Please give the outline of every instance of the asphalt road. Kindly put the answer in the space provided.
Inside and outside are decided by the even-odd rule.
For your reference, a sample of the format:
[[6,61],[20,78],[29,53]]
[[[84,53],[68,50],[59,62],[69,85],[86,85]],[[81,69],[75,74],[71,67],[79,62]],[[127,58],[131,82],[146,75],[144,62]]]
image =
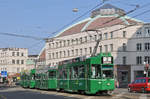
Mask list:
[[[38,92],[26,91],[14,91],[12,92],[0,92],[0,99],[67,99],[68,97],[63,96],[59,96],[44,94],[42,94]],[[71,98],[74,99],[76,98]]]
[[16,87],[8,88],[10,87],[6,87],[4,88],[0,88],[0,99],[150,99],[150,93],[145,94],[141,93],[134,93],[136,92],[130,93],[126,90],[128,89],[115,89],[114,93],[111,95],[82,95],[75,93],[58,92],[56,91],[47,91],[32,89],[25,89],[20,87]]

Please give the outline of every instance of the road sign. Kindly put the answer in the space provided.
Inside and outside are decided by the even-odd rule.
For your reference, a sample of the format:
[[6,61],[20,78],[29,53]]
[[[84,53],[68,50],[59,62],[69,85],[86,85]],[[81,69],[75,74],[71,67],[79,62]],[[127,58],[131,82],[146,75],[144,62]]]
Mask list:
[[7,71],[1,71],[1,77],[7,77]]

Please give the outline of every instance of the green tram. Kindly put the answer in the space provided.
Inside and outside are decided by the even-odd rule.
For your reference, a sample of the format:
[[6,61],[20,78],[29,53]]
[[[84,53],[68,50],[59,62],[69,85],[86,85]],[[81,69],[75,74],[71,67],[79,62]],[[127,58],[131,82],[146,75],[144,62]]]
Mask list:
[[47,88],[48,86],[48,89],[55,89],[56,91],[57,87],[57,69],[56,69],[52,68],[54,69],[49,69],[47,73],[48,73],[47,86],[48,84]]
[[[25,83],[27,83],[28,87],[33,88],[47,90],[55,90],[73,92],[84,93],[88,94],[107,93],[112,92],[115,88],[114,71],[113,58],[110,53],[101,53],[96,56],[91,57],[87,58],[82,57],[76,58],[69,60],[61,62],[59,64],[57,68],[47,68],[46,70],[38,72],[40,70],[31,70],[30,75],[27,75],[29,76],[22,78],[21,76],[21,81]],[[21,82],[21,86],[25,87],[26,84],[22,84]],[[30,80],[30,84],[29,82]]]
[[59,90],[63,90],[77,92],[91,94],[101,93],[103,92],[107,93],[114,90],[115,87],[113,70],[114,68],[113,62],[113,58],[110,53],[100,53],[100,54],[94,57],[91,57],[87,59],[80,61],[80,59],[74,60],[76,61],[71,63],[65,64],[63,64],[58,67],[58,77],[57,82],[58,88]]
[[35,88],[40,89],[42,89],[45,90],[43,89],[47,90],[52,89],[50,90],[55,89],[56,91],[57,87],[57,69],[55,68],[46,68],[42,69],[36,70],[37,71],[35,75],[36,75],[35,80]]
[[20,85],[25,88],[28,88],[30,84],[30,75],[29,77],[28,73],[23,73],[22,75],[21,73],[21,78]]
[[30,72],[30,76],[29,79],[30,77],[30,82],[29,87],[31,88],[35,88],[35,76],[36,70],[34,69],[33,68]]

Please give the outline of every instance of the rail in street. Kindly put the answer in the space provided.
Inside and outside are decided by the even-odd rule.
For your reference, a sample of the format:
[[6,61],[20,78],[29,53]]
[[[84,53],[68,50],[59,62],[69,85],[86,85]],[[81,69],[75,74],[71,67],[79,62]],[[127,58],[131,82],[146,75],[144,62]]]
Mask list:
[[[48,91],[33,89],[25,89],[20,87],[16,87],[8,88],[10,87],[6,87],[4,88],[0,88],[0,99],[54,99],[52,98],[61,99],[150,99],[150,93],[142,94],[144,93],[129,93],[127,90],[127,88],[123,89],[115,89],[114,93],[111,95],[104,94],[96,95],[83,95],[75,93],[60,92],[54,91]],[[26,96],[24,97],[21,96]]]

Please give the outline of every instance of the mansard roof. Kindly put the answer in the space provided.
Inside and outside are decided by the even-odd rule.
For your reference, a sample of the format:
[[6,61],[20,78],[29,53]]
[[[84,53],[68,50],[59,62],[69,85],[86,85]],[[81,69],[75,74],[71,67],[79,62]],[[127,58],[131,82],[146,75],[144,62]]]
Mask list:
[[[101,28],[110,27],[116,25],[127,25],[134,24],[143,23],[142,21],[126,16],[124,16],[120,17],[121,14],[125,13],[124,10],[121,9],[109,4],[107,4],[103,6],[98,9],[94,10],[92,13],[93,13],[93,17],[88,18],[77,23],[72,25],[67,28],[63,30],[57,35],[56,36],[56,37],[60,37],[74,34],[80,33],[86,30],[93,29],[97,29]],[[120,11],[113,12],[113,13],[109,10],[108,9],[113,9],[118,10]],[[100,9],[106,9],[108,10],[104,11],[101,12],[100,10]],[[94,12],[94,11],[98,11],[96,10],[100,11],[100,12]]]

